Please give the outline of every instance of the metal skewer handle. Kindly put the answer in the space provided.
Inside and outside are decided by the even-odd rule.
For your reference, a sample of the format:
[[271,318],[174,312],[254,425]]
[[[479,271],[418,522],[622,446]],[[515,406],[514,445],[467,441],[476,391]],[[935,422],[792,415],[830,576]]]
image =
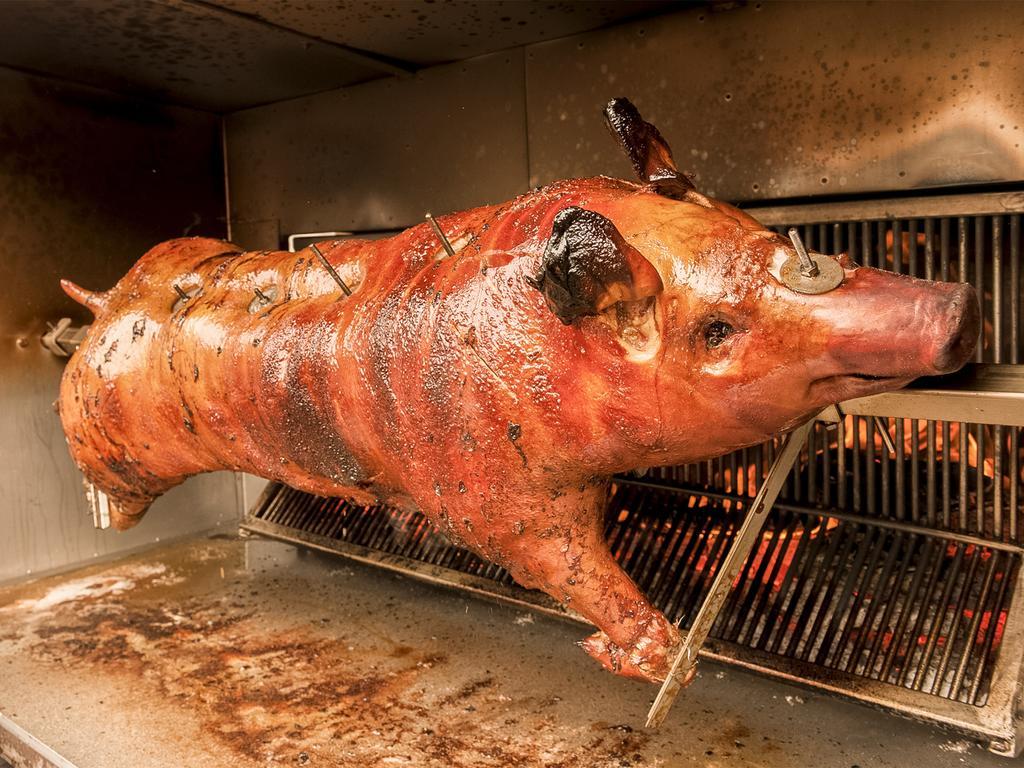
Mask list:
[[699,650],[704,644],[728,597],[731,587],[758,538],[770,511],[798,457],[815,420],[811,419],[787,435],[783,445],[750,507],[732,545],[719,569],[709,592],[701,605],[695,618],[649,711],[646,724],[648,728],[658,727],[664,720],[681,688],[688,682],[696,664]]

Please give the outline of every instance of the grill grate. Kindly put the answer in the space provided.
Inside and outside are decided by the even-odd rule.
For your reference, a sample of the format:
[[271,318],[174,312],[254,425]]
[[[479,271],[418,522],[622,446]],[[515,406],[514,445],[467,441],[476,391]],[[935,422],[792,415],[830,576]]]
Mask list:
[[[880,526],[868,521],[837,520],[815,512],[776,509],[746,564],[715,627],[713,637],[742,646],[979,706],[984,706],[1020,559],[1017,552]],[[743,505],[736,503],[732,512],[710,506],[708,496],[625,481],[616,484],[609,507],[607,534],[614,556],[669,619],[687,619],[698,607],[732,538]],[[378,506],[363,508],[338,499],[319,498],[276,484],[252,517],[258,521],[305,532],[325,541],[348,544],[515,587],[506,571],[447,541],[421,513]]]

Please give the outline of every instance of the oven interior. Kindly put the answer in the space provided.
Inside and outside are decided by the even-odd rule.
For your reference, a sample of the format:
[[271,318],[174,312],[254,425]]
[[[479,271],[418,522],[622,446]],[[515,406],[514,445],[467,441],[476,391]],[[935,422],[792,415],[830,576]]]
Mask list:
[[[1021,329],[1024,159],[1020,91],[1024,14],[1015,3],[957,4],[912,4],[749,2],[438,3],[403,0],[303,8],[258,0],[39,0],[0,7],[0,225],[5,233],[6,289],[17,300],[0,303],[0,390],[10,405],[0,417],[2,491],[0,581],[15,587],[221,526],[330,553],[575,622],[580,618],[445,539],[419,514],[356,506],[225,472],[193,479],[162,499],[141,528],[120,535],[94,529],[94,519],[52,408],[66,354],[72,354],[90,319],[56,289],[60,276],[100,289],[112,285],[153,242],[182,235],[223,236],[249,249],[297,248],[317,237],[379,237],[419,223],[425,215],[499,202],[555,179],[602,174],[629,177],[628,166],[604,132],[598,110],[612,96],[629,95],[660,128],[701,191],[736,203],[781,233],[795,225],[809,248],[916,277],[974,284],[982,301],[983,337],[974,360],[962,374],[917,383],[913,408],[874,416],[853,408],[837,426],[817,423],[703,650],[706,657],[954,729],[1012,757],[1023,749],[1019,719],[1024,633],[1021,422],[1024,412]],[[605,526],[615,556],[668,617],[688,627],[780,446],[776,440],[710,461],[616,478]]]

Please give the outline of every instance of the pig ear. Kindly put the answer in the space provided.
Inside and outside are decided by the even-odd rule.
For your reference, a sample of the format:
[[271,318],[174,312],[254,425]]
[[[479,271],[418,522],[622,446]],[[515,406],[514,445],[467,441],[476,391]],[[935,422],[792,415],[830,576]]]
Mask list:
[[659,273],[643,255],[625,241],[613,223],[602,215],[579,207],[569,207],[556,215],[540,268],[534,276],[527,278],[528,282],[543,293],[550,309],[567,325],[582,316],[596,315],[619,302],[629,302],[647,299],[659,293],[664,288]]
[[626,98],[611,99],[604,111],[608,127],[628,155],[633,166],[640,179],[654,185],[659,193],[675,199],[682,199],[687,192],[695,189],[688,177],[677,169],[670,148],[656,127],[644,120],[635,106]]

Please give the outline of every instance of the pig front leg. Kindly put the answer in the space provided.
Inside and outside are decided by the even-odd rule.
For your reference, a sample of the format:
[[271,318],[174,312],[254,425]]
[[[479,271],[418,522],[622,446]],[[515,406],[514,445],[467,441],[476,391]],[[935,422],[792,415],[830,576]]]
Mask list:
[[561,496],[543,504],[528,520],[520,521],[522,533],[502,560],[515,579],[524,586],[539,588],[591,621],[600,630],[582,642],[583,649],[612,673],[653,682],[664,680],[680,640],[680,632],[648,600],[613,558],[603,533],[607,488],[605,484],[598,488]]

